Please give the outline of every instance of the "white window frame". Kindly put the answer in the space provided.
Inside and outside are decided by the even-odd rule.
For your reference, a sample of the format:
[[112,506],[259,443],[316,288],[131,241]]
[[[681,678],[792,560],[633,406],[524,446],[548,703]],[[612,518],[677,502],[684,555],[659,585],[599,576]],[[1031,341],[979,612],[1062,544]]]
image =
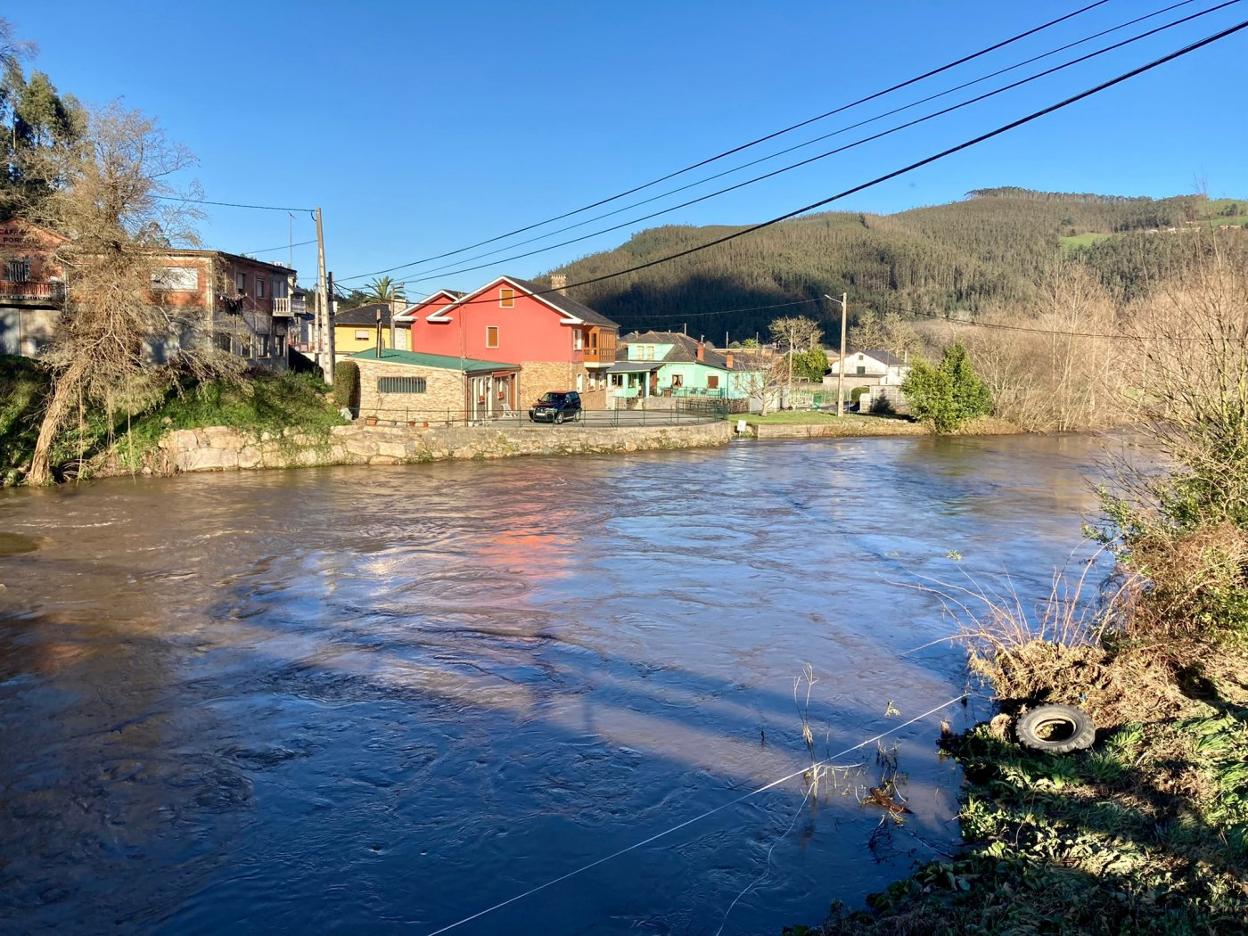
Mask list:
[[364,340],[366,341],[370,339],[372,335],[372,331],[365,329],[357,329],[354,334],[355,340]]
[[573,349],[576,351],[582,351],[584,347],[584,338],[583,333],[578,329],[573,330]]

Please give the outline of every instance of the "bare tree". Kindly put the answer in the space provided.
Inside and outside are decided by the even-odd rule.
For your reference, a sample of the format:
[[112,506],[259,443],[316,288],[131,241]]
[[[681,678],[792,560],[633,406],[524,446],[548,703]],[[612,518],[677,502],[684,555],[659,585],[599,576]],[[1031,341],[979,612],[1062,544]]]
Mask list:
[[787,392],[784,405],[789,405],[792,398],[793,366],[793,357],[794,353],[818,346],[822,338],[822,331],[815,321],[803,316],[780,317],[771,322],[770,329],[773,338],[778,348],[784,355],[787,362]]
[[[46,154],[57,163],[49,168],[62,183],[51,196],[38,202],[32,218],[66,237],[54,256],[66,273],[65,308],[47,359],[55,380],[43,417],[27,482],[40,485],[51,481],[51,451],[69,415],[89,404],[102,406],[111,417],[119,402],[132,412],[132,397],[142,389],[150,397],[189,373],[201,378],[229,371],[236,364],[187,333],[186,323],[161,305],[150,287],[163,248],[174,242],[194,243],[193,214],[183,205],[161,199],[174,193],[168,179],[194,162],[186,150],[169,142],[150,119],[114,105],[91,115],[85,137],[78,144]],[[163,364],[153,363],[153,346],[171,349]]]
[[789,366],[786,358],[762,351],[752,352],[738,352],[734,377],[737,385],[751,401],[757,403],[761,414],[766,415],[769,409],[776,405],[786,383],[790,379]]

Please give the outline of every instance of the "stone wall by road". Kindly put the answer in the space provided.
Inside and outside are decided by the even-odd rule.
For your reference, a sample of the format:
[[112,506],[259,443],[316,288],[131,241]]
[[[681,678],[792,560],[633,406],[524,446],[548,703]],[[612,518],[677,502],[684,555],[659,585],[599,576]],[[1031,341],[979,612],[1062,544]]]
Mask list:
[[501,429],[478,427],[442,427],[425,430],[412,428],[353,425],[334,427],[326,437],[318,438],[291,433],[254,435],[226,427],[180,430],[169,433],[161,441],[158,455],[144,471],[159,474],[186,472],[335,465],[390,465],[452,459],[498,458],[525,455],[555,455],[628,452],[724,445],[733,439],[733,427],[724,420],[700,424],[663,427],[627,427],[541,426]]

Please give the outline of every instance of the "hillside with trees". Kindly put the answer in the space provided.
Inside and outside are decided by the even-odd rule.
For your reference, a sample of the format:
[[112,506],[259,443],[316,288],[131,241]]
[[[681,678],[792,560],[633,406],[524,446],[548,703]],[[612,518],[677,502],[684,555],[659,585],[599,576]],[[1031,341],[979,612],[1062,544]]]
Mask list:
[[[1038,287],[1057,266],[1073,262],[1088,267],[1107,288],[1130,298],[1188,263],[1193,232],[1217,230],[1230,251],[1248,253],[1248,202],[1193,195],[1160,199],[993,188],[972,191],[961,201],[885,215],[829,212],[792,220],[693,255],[577,290],[577,298],[619,321],[626,330],[647,327],[682,328],[720,341],[725,333],[738,340],[765,332],[775,311],[720,312],[795,301],[848,291],[857,311],[897,309],[928,315],[962,314],[976,316],[990,310],[1031,307],[1040,299]],[[666,226],[640,232],[618,248],[585,257],[557,269],[575,283],[696,246],[739,229],[727,226]],[[819,318],[829,339],[839,331],[839,318],[831,304],[812,304],[808,313]]]

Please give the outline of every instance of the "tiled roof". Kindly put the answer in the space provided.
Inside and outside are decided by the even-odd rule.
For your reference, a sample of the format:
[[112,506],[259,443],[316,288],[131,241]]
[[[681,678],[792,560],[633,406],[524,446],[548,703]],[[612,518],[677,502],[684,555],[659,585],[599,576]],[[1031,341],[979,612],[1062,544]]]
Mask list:
[[382,311],[381,324],[388,329],[390,324],[391,308],[389,302],[373,302],[352,309],[336,312],[334,318],[335,325],[374,326],[376,322],[376,313],[379,307]]
[[673,346],[660,363],[690,363],[695,362],[722,369],[728,369],[726,355],[704,345],[703,361],[698,362],[697,355],[698,341],[684,333],[648,331],[626,335],[620,340],[626,344],[668,344]]
[[558,291],[548,291],[550,287],[509,276],[508,278],[525,290],[531,293],[541,293],[539,298],[567,314],[575,317],[587,323],[617,328],[619,324],[579,302]]

